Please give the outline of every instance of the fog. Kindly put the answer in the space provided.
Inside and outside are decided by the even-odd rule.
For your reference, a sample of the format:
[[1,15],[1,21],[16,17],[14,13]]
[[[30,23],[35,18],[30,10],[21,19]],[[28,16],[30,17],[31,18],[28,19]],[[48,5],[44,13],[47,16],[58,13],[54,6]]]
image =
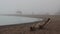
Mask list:
[[58,14],[60,11],[60,0],[0,0],[0,14],[19,14],[15,12],[20,11],[21,11],[23,15],[30,15],[34,14],[35,15],[60,15],[60,14]]

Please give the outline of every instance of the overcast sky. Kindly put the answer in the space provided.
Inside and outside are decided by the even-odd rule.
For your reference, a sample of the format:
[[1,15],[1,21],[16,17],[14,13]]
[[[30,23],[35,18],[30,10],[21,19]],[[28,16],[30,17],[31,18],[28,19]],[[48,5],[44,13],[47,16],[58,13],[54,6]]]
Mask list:
[[16,12],[16,11],[20,10],[18,11],[22,11],[23,14],[32,14],[32,12],[35,14],[46,14],[46,13],[50,14],[54,14],[60,11],[60,0],[0,0],[0,14],[15,14]]

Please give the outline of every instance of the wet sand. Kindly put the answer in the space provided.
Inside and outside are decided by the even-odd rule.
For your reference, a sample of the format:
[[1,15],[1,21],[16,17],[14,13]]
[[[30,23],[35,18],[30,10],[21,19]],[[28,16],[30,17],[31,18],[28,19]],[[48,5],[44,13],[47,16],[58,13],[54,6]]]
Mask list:
[[[33,31],[30,31],[30,27],[32,24],[20,24],[8,26],[3,26],[1,27],[0,25],[0,34],[60,34],[60,16],[58,15],[50,16],[52,15],[48,16],[44,16],[40,15],[42,16],[38,15],[39,16],[35,15],[37,16],[27,16],[29,17],[33,17],[40,18],[41,17],[46,18],[44,17],[48,18],[47,17],[51,18],[51,19],[48,24],[46,24],[44,28],[45,28],[45,29]],[[34,24],[36,23],[32,23]]]

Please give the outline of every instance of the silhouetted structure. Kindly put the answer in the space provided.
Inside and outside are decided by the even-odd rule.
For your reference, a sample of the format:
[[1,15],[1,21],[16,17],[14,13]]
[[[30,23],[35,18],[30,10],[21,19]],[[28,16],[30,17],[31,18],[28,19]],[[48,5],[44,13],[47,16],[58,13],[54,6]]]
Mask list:
[[22,14],[22,11],[18,11],[15,13],[19,14]]

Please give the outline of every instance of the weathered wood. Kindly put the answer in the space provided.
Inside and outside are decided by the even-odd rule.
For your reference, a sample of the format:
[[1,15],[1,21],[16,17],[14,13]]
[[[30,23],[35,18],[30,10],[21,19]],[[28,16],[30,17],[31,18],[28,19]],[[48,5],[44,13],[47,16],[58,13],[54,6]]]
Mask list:
[[50,18],[48,18],[45,22],[41,23],[34,24],[30,27],[30,31],[31,29],[32,31],[38,29],[43,29],[44,26],[49,22]]

